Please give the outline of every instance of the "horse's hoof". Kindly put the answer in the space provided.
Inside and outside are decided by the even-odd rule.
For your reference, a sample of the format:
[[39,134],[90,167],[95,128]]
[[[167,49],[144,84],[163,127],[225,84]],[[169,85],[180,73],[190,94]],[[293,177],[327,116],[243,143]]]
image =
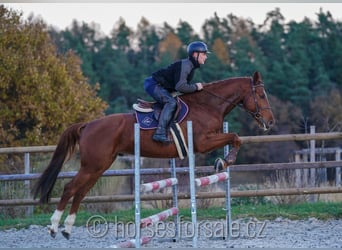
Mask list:
[[234,164],[236,160],[237,154],[238,151],[234,148],[233,147],[227,156],[226,155],[225,161],[227,165],[227,166],[232,165]]
[[228,156],[227,159],[226,161],[225,159],[225,161],[227,165],[227,166],[232,165],[235,163],[236,157],[232,156]]
[[224,160],[220,158],[217,158],[214,163],[214,168],[215,172],[221,172],[225,167],[226,169],[226,164]]
[[62,234],[68,241],[70,238],[70,233],[69,233],[64,230],[63,229]]
[[54,238],[55,238],[57,234],[58,233],[53,230],[54,229],[49,228],[48,227],[48,231],[51,237]]

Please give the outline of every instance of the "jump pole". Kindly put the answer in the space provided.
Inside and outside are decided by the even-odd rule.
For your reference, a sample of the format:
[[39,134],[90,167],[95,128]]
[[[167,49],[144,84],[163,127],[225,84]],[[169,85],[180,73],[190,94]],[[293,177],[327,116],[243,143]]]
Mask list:
[[[227,226],[226,233],[226,240],[228,240],[230,239],[231,231],[231,202],[230,183],[230,168],[228,167],[227,166],[226,171],[227,176],[225,188],[226,194],[226,228]],[[223,125],[223,131],[224,133],[228,133],[229,131],[229,126],[228,122],[224,122]],[[224,158],[229,152],[229,145],[225,145],[224,148]]]
[[[173,207],[178,208],[178,181],[176,185],[172,185],[173,203]],[[179,213],[178,212],[175,216],[174,214],[175,233],[175,241],[178,242],[180,237],[178,227],[180,219],[179,217]],[[171,159],[170,160],[171,174],[171,178],[174,178],[178,180],[176,170],[176,163],[175,158],[173,158]]]
[[135,185],[134,183],[135,189],[135,246],[133,247],[140,248],[141,244],[140,237],[140,225],[141,217],[140,210],[141,212],[140,195],[140,127],[139,123],[135,123],[134,126],[134,139],[135,167]]
[[193,241],[192,239],[193,244],[192,244],[194,248],[197,248],[198,231],[197,228],[197,219],[196,198],[195,177],[194,171],[195,167],[195,159],[193,145],[193,136],[192,125],[192,121],[187,121],[188,146],[189,169],[190,183],[190,196],[191,210],[192,226],[194,231],[193,232]]

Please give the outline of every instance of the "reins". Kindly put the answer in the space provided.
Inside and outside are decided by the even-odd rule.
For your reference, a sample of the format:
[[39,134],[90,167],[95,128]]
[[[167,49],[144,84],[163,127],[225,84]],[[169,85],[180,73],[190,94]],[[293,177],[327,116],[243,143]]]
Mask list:
[[243,108],[243,105],[239,103],[235,103],[231,101],[216,94],[207,90],[204,88],[201,90],[217,98],[222,100],[227,103],[231,104],[235,106],[239,106],[239,107]]

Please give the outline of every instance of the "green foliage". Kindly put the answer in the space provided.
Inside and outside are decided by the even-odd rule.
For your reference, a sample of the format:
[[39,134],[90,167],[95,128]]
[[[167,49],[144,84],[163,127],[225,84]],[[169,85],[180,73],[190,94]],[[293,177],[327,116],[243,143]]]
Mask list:
[[0,4],[0,108],[1,121],[0,126],[0,143],[1,147],[16,146],[54,144],[60,133],[69,125],[76,122],[89,120],[102,115],[106,104],[97,96],[94,88],[90,87],[80,68],[81,61],[71,52],[58,56],[54,45],[49,38],[46,25],[41,21],[30,20],[23,22],[17,13],[6,9]]
[[[231,200],[231,205],[234,206],[247,206],[251,205],[253,206],[257,205],[266,204],[267,202],[268,201],[264,198],[266,197],[255,197],[251,196],[249,197],[233,197]],[[258,189],[257,186],[251,185],[253,186],[247,185],[249,186],[243,185],[245,186],[241,186],[236,189],[240,191],[249,190],[256,190]]]
[[342,108],[342,97],[340,89],[333,88],[328,94],[324,95],[317,96],[311,103],[310,107],[312,111],[312,119],[315,124],[317,124],[317,130],[320,131],[337,131],[335,130],[341,131],[342,127],[342,115],[340,111]]

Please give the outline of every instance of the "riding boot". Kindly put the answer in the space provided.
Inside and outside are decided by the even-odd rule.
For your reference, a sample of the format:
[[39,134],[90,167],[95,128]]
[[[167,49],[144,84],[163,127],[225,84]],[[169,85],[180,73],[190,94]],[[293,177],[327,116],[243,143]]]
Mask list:
[[153,136],[153,140],[167,143],[171,142],[173,141],[169,139],[167,133],[167,128],[169,123],[172,118],[173,114],[173,110],[174,112],[172,105],[170,105],[166,104],[163,109],[160,115],[159,119],[159,123],[157,128]]
[[169,139],[167,135],[166,129],[162,127],[158,126],[153,136],[153,140],[156,141],[165,143],[169,143],[173,141]]

